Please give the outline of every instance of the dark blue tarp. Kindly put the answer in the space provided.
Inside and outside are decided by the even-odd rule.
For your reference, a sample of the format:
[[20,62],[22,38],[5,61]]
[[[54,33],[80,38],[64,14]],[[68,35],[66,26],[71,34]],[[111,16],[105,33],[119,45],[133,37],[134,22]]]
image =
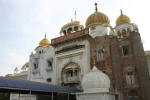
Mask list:
[[11,90],[25,91],[29,91],[42,92],[48,93],[50,92],[65,93],[74,93],[81,92],[80,90],[72,88],[58,86],[47,84],[36,82],[29,81],[25,80],[15,79],[17,78],[12,78],[0,77],[0,89],[9,90],[11,92],[12,92]]

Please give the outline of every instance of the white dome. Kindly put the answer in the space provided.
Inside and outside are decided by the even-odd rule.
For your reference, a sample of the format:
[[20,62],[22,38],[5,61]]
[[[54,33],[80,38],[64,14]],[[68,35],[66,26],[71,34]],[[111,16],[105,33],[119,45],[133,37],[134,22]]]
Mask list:
[[99,70],[94,66],[91,72],[90,72],[83,77],[82,82],[82,87],[85,93],[85,91],[92,91],[96,92],[98,89],[99,93],[100,91],[107,92],[109,91],[110,85],[110,80],[108,76]]

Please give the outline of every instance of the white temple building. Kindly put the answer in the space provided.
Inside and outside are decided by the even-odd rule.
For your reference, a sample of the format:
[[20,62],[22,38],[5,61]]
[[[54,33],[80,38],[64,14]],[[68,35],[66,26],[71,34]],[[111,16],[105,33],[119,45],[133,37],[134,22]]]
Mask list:
[[[121,12],[120,16],[117,18],[115,27],[111,26],[108,16],[103,13],[98,11],[97,4],[95,4],[95,12],[88,17],[86,21],[84,26],[78,21],[72,21],[64,25],[60,30],[61,36],[53,39],[52,38],[51,43],[46,36],[41,40],[39,44],[35,49],[35,53],[31,53],[29,61],[29,68],[27,74],[27,80],[60,86],[76,88],[84,91],[76,94],[76,100],[150,100],[148,95],[149,91],[149,84],[147,67],[143,47],[137,25],[131,22],[130,18]],[[18,94],[11,94],[10,100],[27,100],[31,99],[32,100],[38,100],[37,95],[27,95],[21,94],[21,97],[18,99]],[[146,88],[140,88],[144,86]]]

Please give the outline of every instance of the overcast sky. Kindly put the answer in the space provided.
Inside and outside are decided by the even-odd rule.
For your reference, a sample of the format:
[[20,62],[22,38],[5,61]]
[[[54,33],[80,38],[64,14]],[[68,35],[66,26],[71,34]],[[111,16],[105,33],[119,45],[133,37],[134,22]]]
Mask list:
[[88,16],[94,12],[94,3],[97,2],[98,4],[98,10],[101,12],[105,13],[109,18],[113,27],[115,26],[115,22],[117,18],[120,14],[120,9],[122,9],[124,14],[128,15],[131,19],[132,22],[138,25],[139,29],[141,35],[145,50],[150,50],[150,41],[149,36],[150,33],[149,28],[150,18],[150,14],[149,12],[150,8],[149,4],[150,4],[149,0],[0,0],[0,51],[1,49],[0,56],[0,75],[4,75],[10,73],[12,74],[15,67],[17,67],[21,68],[22,65],[29,60],[29,56],[32,51],[39,45],[39,41],[44,38],[45,31],[47,34],[47,38],[50,40],[55,37],[59,36],[59,32],[62,26],[67,23],[72,19],[74,19],[74,13],[76,9],[77,15],[77,20],[79,20],[84,26],[86,20]]

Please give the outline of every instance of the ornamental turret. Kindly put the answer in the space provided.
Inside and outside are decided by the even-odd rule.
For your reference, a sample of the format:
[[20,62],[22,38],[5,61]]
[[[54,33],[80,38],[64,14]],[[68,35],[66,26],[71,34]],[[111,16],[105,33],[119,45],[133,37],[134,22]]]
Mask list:
[[115,31],[116,31],[118,38],[123,38],[129,36],[129,34],[132,32],[130,31],[134,31],[134,25],[135,24],[131,23],[131,20],[127,15],[123,14],[122,10],[119,12],[121,12],[120,16],[117,18],[116,23]]
[[60,31],[61,35],[63,32],[63,35],[65,35],[78,31],[83,29],[83,25],[80,24],[80,22],[75,20],[76,21],[70,20],[72,21],[68,23],[63,26]]

